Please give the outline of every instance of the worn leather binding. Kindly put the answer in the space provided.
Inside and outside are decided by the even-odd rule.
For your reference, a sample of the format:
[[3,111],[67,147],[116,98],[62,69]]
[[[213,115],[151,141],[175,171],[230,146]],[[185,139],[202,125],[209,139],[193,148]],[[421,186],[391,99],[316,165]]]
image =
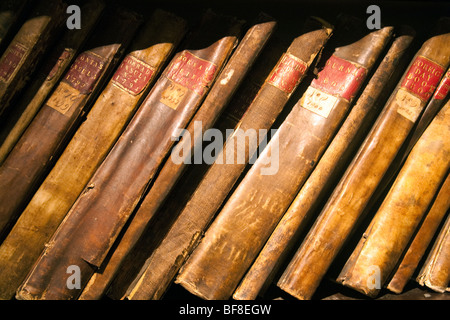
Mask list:
[[[17,296],[22,299],[76,299],[95,271],[100,267],[125,223],[143,195],[149,183],[154,177],[158,168],[173,144],[172,137],[179,128],[184,128],[206,95],[212,83],[234,48],[242,27],[242,22],[232,17],[218,15],[209,10],[204,16],[201,27],[191,39],[186,49],[176,54],[164,71],[108,155],[88,183],[84,191],[77,200],[62,223],[18,292]],[[73,264],[80,268],[81,284],[79,288],[70,290],[66,285],[67,276],[66,269]]]
[[[278,282],[278,287],[299,299],[310,299],[320,283],[323,277],[362,215],[366,206],[382,178],[408,135],[411,131],[417,118],[427,103],[449,63],[448,42],[450,38],[448,34],[442,34],[428,39],[416,54],[396,88],[391,95],[383,110],[326,204]],[[428,81],[420,82],[421,86],[415,86],[414,78],[419,76],[426,77]],[[310,272],[313,267],[315,272]]]
[[14,297],[15,292],[55,231],[91,177],[115,142],[150,89],[153,83],[183,37],[187,29],[186,21],[168,12],[156,10],[133,41],[130,51],[123,60],[87,115],[87,119],[83,122],[46,178],[41,185],[0,247],[0,298]]
[[19,93],[26,83],[35,69],[37,64],[44,55],[50,45],[55,39],[59,30],[62,26],[65,13],[65,9],[67,5],[60,0],[53,0],[49,1],[40,1],[28,19],[22,26],[6,49],[0,59],[0,116],[7,110],[12,99]]
[[311,174],[305,182],[259,254],[257,258],[248,271],[233,295],[233,299],[247,300],[256,299],[258,295],[263,295],[265,291],[282,267],[284,262],[306,226],[318,213],[320,205],[336,183],[348,164],[381,110],[389,95],[401,75],[399,71],[409,62],[407,53],[413,37],[412,29],[406,28],[397,34],[386,54],[358,99],[330,144],[326,149]]
[[67,29],[62,37],[43,60],[43,63],[37,71],[32,81],[24,91],[20,98],[13,103],[13,112],[9,113],[3,122],[0,131],[0,164],[2,163],[32,120],[59,81],[78,53],[82,45],[84,44],[99,18],[105,6],[104,2],[98,1],[93,1],[88,3],[81,8],[83,14],[81,16],[83,28],[79,29]]
[[141,21],[134,13],[110,9],[110,13],[105,13],[92,37],[86,45],[87,49],[79,55],[27,129],[0,168],[0,231],[5,232],[9,224],[13,223],[46,175],[47,171],[54,162],[74,133],[82,117],[86,113],[121,56]]
[[433,246],[416,279],[419,284],[423,286],[426,286],[434,291],[442,293],[450,290],[449,288],[450,276],[450,217],[448,214],[445,223],[440,231],[436,240],[433,245]]
[[[126,256],[133,247],[142,234],[148,223],[168,197],[169,193],[180,179],[184,172],[188,162],[192,162],[191,156],[192,150],[200,144],[203,138],[201,134],[211,127],[225,110],[225,117],[219,121],[228,123],[235,120],[234,114],[238,117],[245,110],[243,105],[236,105],[236,109],[228,110],[226,108],[234,94],[271,36],[276,26],[276,21],[262,13],[258,18],[258,22],[248,30],[231,57],[221,72],[204,101],[186,128],[188,134],[184,135],[175,147],[191,151],[183,153],[183,162],[174,162],[170,157],[166,160],[153,184],[133,218],[124,235],[120,238],[117,246],[108,261],[105,270],[100,270],[92,277],[79,299],[99,299],[108,287]],[[200,123],[202,131],[199,131],[196,123]],[[197,170],[193,175],[200,175],[201,171]],[[182,193],[187,193],[186,188]],[[183,138],[188,135],[189,139]]]
[[15,30],[15,26],[20,24],[22,16],[26,8],[30,1],[28,0],[4,0],[0,5],[0,54],[2,54],[4,49],[10,41]]
[[[281,125],[275,135],[228,200],[183,268],[177,278],[177,282],[194,294],[205,299],[229,299],[270,235],[281,217],[312,170],[343,120],[346,116],[354,98],[381,52],[389,41],[393,31],[393,27],[385,27],[366,36],[354,43],[336,47],[334,53],[323,62],[322,69]],[[277,161],[278,170],[268,173],[263,172],[270,160]],[[276,148],[279,159],[272,160]]]
[[[448,137],[450,133],[450,103],[448,103],[435,118],[417,142],[400,171],[388,193],[338,277],[337,281],[370,297],[376,297],[395,267],[408,244],[450,169],[450,162],[448,156],[450,152],[450,141]],[[374,266],[376,266],[376,275],[379,279],[374,280]]]
[[450,209],[450,175],[448,175],[441,187],[429,211],[427,212],[425,217],[407,250],[396,269],[386,288],[396,293],[401,293],[407,284],[413,277],[414,273],[420,265],[421,260],[424,256],[427,249],[431,243],[435,234],[438,230],[439,225],[443,222]]
[[[217,162],[213,163],[208,170],[168,233],[148,259],[126,294],[126,299],[155,299],[159,298],[167,285],[172,282],[177,272],[199,240],[204,230],[211,220],[233,185],[239,177],[256,148],[259,141],[254,145],[250,145],[252,139],[239,142],[239,134],[234,134],[227,139],[221,152],[217,157],[223,159],[236,159],[237,154],[244,158],[242,162],[235,161],[231,163],[224,160],[222,164]],[[322,22],[316,21],[314,27],[292,41],[286,52],[282,55],[268,77],[235,129],[241,129],[244,133],[250,130],[269,129],[304,76],[314,59],[330,36],[331,28],[326,27]],[[227,151],[227,145],[235,146]]]

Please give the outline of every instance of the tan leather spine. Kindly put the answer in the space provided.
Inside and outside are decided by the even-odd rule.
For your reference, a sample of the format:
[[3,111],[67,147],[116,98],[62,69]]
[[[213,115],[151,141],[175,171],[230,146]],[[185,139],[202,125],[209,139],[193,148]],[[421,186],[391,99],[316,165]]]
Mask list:
[[450,169],[450,138],[450,101],[435,118],[417,142],[400,171],[388,193],[338,277],[337,281],[370,297],[376,297],[390,276],[408,244]]
[[[410,132],[418,116],[428,101],[449,63],[449,48],[447,44],[450,39],[450,34],[441,34],[426,41],[419,50],[391,96],[377,120],[323,209],[278,282],[279,287],[293,296],[300,299],[310,299],[319,285],[323,277],[345,242],[364,210],[370,198]],[[433,80],[424,83],[424,87],[411,87],[411,79],[408,79],[417,68],[422,76],[429,77]],[[433,64],[429,71],[419,69],[424,66],[425,61],[431,60]],[[415,94],[420,89],[421,99]]]
[[16,26],[20,23],[26,9],[30,2],[29,0],[4,0],[0,5],[0,52],[2,53],[4,49],[11,39]]
[[308,224],[318,213],[319,207],[326,195],[336,183],[359,146],[376,118],[379,114],[390,92],[396,84],[401,74],[396,75],[396,71],[407,63],[407,53],[413,37],[409,29],[403,34],[397,35],[383,59],[337,133],[308,178],[285,213],[272,234],[238,287],[233,295],[234,299],[245,300],[256,299],[258,295],[263,295],[265,290],[276,276],[299,237]]

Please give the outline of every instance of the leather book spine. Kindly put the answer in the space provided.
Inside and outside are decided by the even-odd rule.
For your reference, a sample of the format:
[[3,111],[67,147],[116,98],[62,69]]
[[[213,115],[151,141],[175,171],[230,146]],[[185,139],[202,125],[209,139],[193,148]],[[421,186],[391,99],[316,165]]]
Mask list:
[[[241,139],[237,133],[264,129],[268,131],[296,88],[303,79],[307,71],[329,38],[332,30],[329,26],[316,20],[314,29],[309,29],[300,36],[294,39],[280,58],[242,118],[237,125],[233,134],[226,141],[218,157],[222,162],[214,162],[210,167],[168,233],[148,259],[145,265],[130,287],[126,295],[126,299],[151,299],[162,294],[158,291],[161,283],[171,282],[196,245],[224,200],[240,176],[259,143],[253,140],[254,145],[250,145],[251,141]],[[242,160],[236,160],[238,155]],[[234,159],[231,162],[225,159]],[[232,147],[227,149],[227,145]]]
[[[411,131],[417,118],[431,97],[449,63],[449,49],[446,44],[450,39],[450,34],[443,34],[431,38],[424,43],[408,66],[399,83],[392,93],[381,113],[316,220],[277,283],[280,288],[298,299],[310,299],[316,290],[331,264],[348,238],[352,230],[363,213],[371,197],[408,135]],[[309,272],[314,265],[314,273]],[[426,79],[419,82],[421,76]]]
[[31,0],[4,0],[0,5],[0,54],[2,54],[4,49],[10,42],[17,25],[20,25],[22,16],[25,12]]
[[389,191],[343,268],[337,279],[342,284],[370,297],[376,297],[390,276],[414,234],[450,168],[450,162],[448,158],[450,151],[450,105],[450,101],[433,120],[411,151]]
[[436,240],[433,244],[431,251],[428,255],[416,279],[420,285],[428,287],[434,291],[442,293],[450,291],[449,287],[450,279],[450,215],[448,215],[446,219],[445,223],[440,231]]
[[166,62],[186,32],[187,26],[186,21],[168,12],[156,10],[133,41],[128,53],[121,63],[87,115],[87,119],[81,124],[54,166],[37,191],[0,247],[0,297],[13,297],[15,292],[55,231],[93,174],[114,144],[157,78]]
[[327,148],[282,218],[233,295],[233,299],[246,300],[256,299],[258,295],[263,296],[264,292],[276,276],[284,262],[306,226],[317,214],[318,208],[328,193],[336,183],[359,146],[378,115],[401,74],[396,75],[397,70],[401,70],[408,61],[406,54],[413,38],[411,30],[406,30],[401,34],[397,35],[386,54],[360,96],[351,110],[337,133]]
[[333,54],[320,66],[321,70],[285,119],[274,136],[239,184],[206,232],[204,237],[180,271],[176,281],[193,294],[206,299],[229,299],[291,202],[319,159],[341,123],[345,118],[368,73],[391,38],[393,27],[387,27],[371,33],[356,42],[336,47]]
[[439,225],[443,222],[447,213],[450,208],[450,175],[448,175],[442,186],[424,220],[421,224],[418,231],[401,260],[387,286],[387,289],[396,293],[401,293],[412,278],[419,265],[421,260],[424,256],[427,249],[431,243],[434,236],[438,230]]
[[81,16],[83,28],[79,29],[68,29],[63,36],[43,60],[43,63],[36,72],[31,82],[21,95],[21,97],[14,102],[12,109],[15,111],[8,113],[4,120],[0,132],[0,164],[2,163],[39,110],[51,92],[67,69],[71,64],[97,22],[105,6],[103,2],[97,1],[91,1],[81,8],[83,15]]
[[[200,107],[186,128],[187,134],[183,135],[174,148],[179,148],[183,150],[183,157],[180,162],[175,162],[168,158],[165,162],[148,193],[133,218],[125,233],[120,239],[118,244],[109,260],[105,269],[93,276],[81,295],[79,299],[97,299],[102,296],[117,272],[123,260],[142,234],[148,223],[164,202],[184,172],[190,162],[191,153],[203,138],[201,133],[212,127],[218,120],[223,113],[227,114],[227,106],[262,50],[271,36],[276,26],[276,22],[265,14],[261,14],[257,21],[247,32],[223,69]],[[197,124],[202,125],[199,133]],[[186,135],[190,139],[185,139]]]
[[[19,290],[17,296],[21,299],[77,299],[93,274],[101,265],[113,245],[115,240],[145,192],[148,185],[154,177],[159,167],[173,144],[172,138],[179,128],[184,128],[202,102],[214,80],[235,47],[243,23],[232,17],[218,15],[211,11],[207,11],[200,27],[191,37],[185,48],[174,56],[145,99],[116,143],[90,180],[82,193],[78,198]],[[69,289],[66,285],[67,276],[66,269],[72,265],[79,266],[81,283],[79,288]]]
[[21,27],[4,52],[0,59],[0,116],[9,108],[9,104],[15,96],[19,93],[26,83],[35,69],[37,64],[43,57],[49,46],[55,39],[59,30],[62,28],[66,5],[60,0],[51,0],[51,2],[47,1],[40,1],[29,18]]
[[0,230],[5,233],[26,205],[47,173],[49,169],[75,132],[83,116],[85,115],[126,48],[139,25],[141,20],[133,13],[111,9],[110,13],[104,15],[92,37],[86,45],[89,49],[79,54],[56,88],[26,130],[0,168]]

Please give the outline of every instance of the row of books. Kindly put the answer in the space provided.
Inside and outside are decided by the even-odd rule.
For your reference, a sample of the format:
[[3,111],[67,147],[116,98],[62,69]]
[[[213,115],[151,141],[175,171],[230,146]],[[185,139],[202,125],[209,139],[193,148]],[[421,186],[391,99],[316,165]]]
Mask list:
[[[264,298],[268,288],[274,285],[296,299],[312,299],[321,282],[330,279],[374,299],[384,288],[400,294],[411,280],[433,291],[445,293],[449,282],[450,131],[449,74],[450,54],[450,20],[442,17],[415,50],[415,31],[409,26],[385,26],[372,31],[358,18],[341,13],[333,22],[312,16],[302,21],[302,29],[287,42],[279,34],[279,22],[266,13],[257,14],[252,21],[206,9],[196,23],[167,10],[154,9],[147,19],[129,9],[95,0],[81,4],[82,29],[68,29],[65,23],[67,4],[59,0],[5,2],[9,19],[0,20],[2,31],[19,25],[11,39],[1,36],[0,81],[0,299],[95,300],[99,299],[162,300],[170,287],[177,284],[199,298],[249,300]],[[207,154],[216,161],[204,161]]]

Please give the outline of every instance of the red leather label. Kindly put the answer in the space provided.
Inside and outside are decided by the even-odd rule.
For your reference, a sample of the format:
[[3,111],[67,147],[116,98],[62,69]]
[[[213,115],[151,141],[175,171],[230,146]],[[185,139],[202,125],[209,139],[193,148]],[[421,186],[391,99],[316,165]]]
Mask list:
[[91,92],[104,67],[103,58],[91,52],[87,51],[80,54],[72,65],[67,73],[64,78],[63,81],[71,86],[78,91],[83,94],[87,94]]
[[327,61],[324,67],[318,75],[318,78],[313,80],[311,84],[312,87],[320,90],[331,95],[337,95],[349,101],[353,99],[365,78],[367,74],[366,68],[354,64],[348,61],[332,55]]
[[8,48],[3,55],[0,61],[0,80],[7,82],[11,79],[10,78],[16,69],[20,64],[22,60],[25,55],[27,48],[19,43],[15,43],[8,47]]
[[273,71],[269,77],[267,82],[284,91],[289,94],[292,93],[299,83],[305,73],[307,68],[307,64],[298,58],[288,53],[285,53],[277,64]]
[[143,91],[146,87],[151,79],[154,72],[153,68],[147,64],[140,60],[132,56],[128,55],[129,56],[125,57],[112,78],[112,82],[117,86],[125,91],[134,95],[137,95]]
[[448,94],[450,87],[450,71],[447,71],[447,72],[441,81],[438,87],[435,92],[434,97],[434,99],[441,100],[445,98]]
[[442,67],[436,63],[422,56],[418,56],[411,65],[401,84],[401,88],[402,87],[419,98],[423,101],[427,101],[431,96],[435,90],[444,71]]
[[193,91],[199,95],[203,95],[207,87],[211,84],[214,79],[217,68],[215,64],[203,59],[197,57],[188,51],[183,51],[180,55],[173,60],[170,65],[166,74],[167,78],[180,85]]

